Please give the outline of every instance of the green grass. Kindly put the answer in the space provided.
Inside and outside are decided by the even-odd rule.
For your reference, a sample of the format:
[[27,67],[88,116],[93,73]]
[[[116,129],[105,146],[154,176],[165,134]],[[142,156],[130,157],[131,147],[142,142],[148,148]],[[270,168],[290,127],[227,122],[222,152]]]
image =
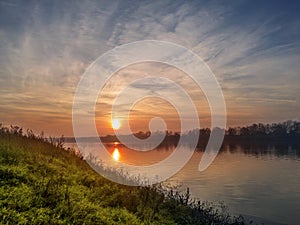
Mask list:
[[244,224],[242,218],[231,217],[224,209],[205,202],[199,202],[191,200],[188,192],[181,194],[174,190],[165,190],[159,186],[143,187],[133,187],[116,184],[102,177],[90,168],[88,164],[72,151],[68,151],[62,148],[62,141],[48,141],[42,136],[35,136],[30,130],[25,136],[21,129],[16,127],[8,128],[0,127],[0,224],[132,224],[223,224]]

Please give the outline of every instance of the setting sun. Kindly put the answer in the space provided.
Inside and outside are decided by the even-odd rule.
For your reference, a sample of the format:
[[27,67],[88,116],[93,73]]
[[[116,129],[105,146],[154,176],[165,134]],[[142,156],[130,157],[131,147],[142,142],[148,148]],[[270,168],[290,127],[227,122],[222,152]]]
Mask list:
[[120,120],[118,119],[113,119],[111,123],[112,123],[112,127],[113,129],[118,130],[121,126]]

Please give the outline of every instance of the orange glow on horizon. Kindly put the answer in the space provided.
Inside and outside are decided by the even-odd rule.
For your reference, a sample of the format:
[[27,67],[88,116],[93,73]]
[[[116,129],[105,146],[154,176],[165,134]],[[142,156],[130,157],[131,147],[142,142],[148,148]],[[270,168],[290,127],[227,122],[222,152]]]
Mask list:
[[[122,69],[110,78],[99,94],[95,111],[97,129],[99,136],[114,135],[117,130],[119,134],[123,134],[130,129],[134,134],[141,131],[145,132],[149,131],[150,120],[155,117],[161,118],[165,123],[168,130],[175,132],[181,130],[181,126],[180,117],[175,107],[166,99],[153,95],[146,96],[138,100],[131,105],[126,101],[122,102],[122,110],[112,113],[112,107],[115,101],[123,89],[136,79],[148,76],[151,74],[161,74],[165,77],[175,82],[178,82],[179,77],[186,76],[183,72],[175,68],[170,67],[167,73],[164,73],[168,70],[161,71],[161,66],[151,63],[139,63]],[[202,91],[195,83],[192,79],[185,79],[181,85],[188,93],[195,105],[199,115],[199,119],[201,122],[201,127],[210,127],[210,108],[206,98]],[[139,89],[133,90],[132,95],[140,93]],[[170,91],[168,95],[176,97],[176,93]],[[190,124],[191,129],[194,129],[196,125]],[[129,110],[129,114],[125,113],[124,109]],[[180,102],[179,105],[184,105],[186,102]],[[130,73],[131,77],[126,77],[128,73]],[[152,129],[157,130],[155,127],[155,124]],[[126,107],[131,107],[130,110]]]

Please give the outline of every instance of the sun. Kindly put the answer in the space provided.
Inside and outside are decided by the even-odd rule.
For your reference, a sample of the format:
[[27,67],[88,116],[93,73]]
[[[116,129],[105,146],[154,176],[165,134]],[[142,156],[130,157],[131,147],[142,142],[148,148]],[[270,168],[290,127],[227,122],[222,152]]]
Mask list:
[[116,130],[118,130],[121,126],[120,120],[118,119],[112,119],[111,124],[112,124],[112,128]]

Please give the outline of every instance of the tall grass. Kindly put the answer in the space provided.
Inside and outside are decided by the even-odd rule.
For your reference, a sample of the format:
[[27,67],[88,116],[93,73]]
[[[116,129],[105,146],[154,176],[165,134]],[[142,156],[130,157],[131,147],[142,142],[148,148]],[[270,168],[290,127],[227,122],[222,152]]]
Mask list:
[[63,138],[46,138],[42,135],[34,135],[32,131],[23,132],[22,128],[16,127],[7,128],[0,126],[0,224],[200,224],[241,225],[245,223],[241,217],[233,217],[229,215],[224,206],[219,206],[204,202],[196,201],[190,198],[189,189],[185,193],[181,193],[172,188],[163,188],[159,185],[143,187],[133,187],[116,184],[102,177],[89,167],[89,166],[75,150],[63,148]]

